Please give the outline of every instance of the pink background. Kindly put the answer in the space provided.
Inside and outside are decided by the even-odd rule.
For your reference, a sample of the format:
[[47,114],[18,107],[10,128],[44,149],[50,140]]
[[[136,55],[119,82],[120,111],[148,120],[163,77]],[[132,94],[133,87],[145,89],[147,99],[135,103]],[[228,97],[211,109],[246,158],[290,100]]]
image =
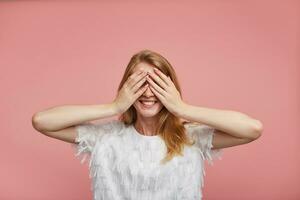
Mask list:
[[1,72],[0,76],[1,98],[1,141],[0,199],[16,200],[92,199],[87,165],[81,165],[74,155],[69,143],[49,138],[35,131],[31,125],[31,117],[35,112],[54,106],[69,104],[99,104],[111,102],[115,96],[120,79],[131,56],[139,50],[146,48],[159,52],[169,60],[177,72],[183,91],[184,100],[191,104],[206,107],[236,110],[247,114],[262,121],[264,125],[263,136],[258,140],[248,144],[225,149],[223,159],[215,161],[214,166],[206,165],[207,174],[205,180],[204,199],[210,200],[221,199],[225,200],[282,199],[300,199],[299,113],[300,69],[299,65],[300,25],[300,1],[267,1],[227,1],[170,1],[165,3],[132,1],[97,1],[1,1],[0,6],[0,60]]

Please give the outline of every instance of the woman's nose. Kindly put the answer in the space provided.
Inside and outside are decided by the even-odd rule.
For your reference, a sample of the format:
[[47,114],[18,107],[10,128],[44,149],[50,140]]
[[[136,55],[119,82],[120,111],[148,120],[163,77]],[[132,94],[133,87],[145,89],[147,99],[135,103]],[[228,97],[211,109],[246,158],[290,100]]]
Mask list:
[[[151,90],[149,86],[148,84],[148,86],[146,90],[143,95],[147,97],[155,96],[153,92]],[[151,83],[147,83],[149,84]]]

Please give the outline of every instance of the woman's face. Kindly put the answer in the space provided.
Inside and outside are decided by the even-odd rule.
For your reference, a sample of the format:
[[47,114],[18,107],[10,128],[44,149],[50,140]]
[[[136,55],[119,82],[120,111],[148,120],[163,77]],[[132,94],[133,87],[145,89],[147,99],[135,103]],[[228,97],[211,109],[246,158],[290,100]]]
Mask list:
[[[153,117],[158,113],[159,113],[162,108],[164,107],[163,105],[151,90],[149,87],[148,87],[144,93],[135,101],[133,105],[135,108],[139,117]],[[144,62],[137,64],[134,69],[133,72],[140,70],[151,72],[155,73],[152,66],[146,63],[142,63]],[[147,83],[147,79],[146,82],[142,85],[144,85]],[[149,83],[148,83],[149,85],[151,84]]]

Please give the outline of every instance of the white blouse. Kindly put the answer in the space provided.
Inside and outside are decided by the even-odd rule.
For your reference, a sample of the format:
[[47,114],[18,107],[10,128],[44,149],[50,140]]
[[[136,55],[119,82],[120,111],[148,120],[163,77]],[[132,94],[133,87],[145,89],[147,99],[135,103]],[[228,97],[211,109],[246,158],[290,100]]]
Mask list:
[[89,162],[89,176],[92,180],[91,188],[94,200],[197,200],[202,199],[202,188],[204,184],[203,175],[205,176],[204,165],[204,160],[208,161],[211,166],[214,158],[222,159],[223,149],[211,149],[214,130],[215,129],[207,125],[189,124],[185,124],[186,129],[189,136],[197,141],[193,146],[185,146],[184,151],[184,156],[176,156],[170,161],[163,165],[158,162],[165,157],[166,147],[163,140],[158,136],[145,136],[138,132],[133,125],[126,126],[122,121],[114,119],[113,120],[96,123],[87,122],[76,126],[77,135],[76,140],[78,144],[72,143],[75,152],[75,156],[79,158],[83,164],[87,159]]

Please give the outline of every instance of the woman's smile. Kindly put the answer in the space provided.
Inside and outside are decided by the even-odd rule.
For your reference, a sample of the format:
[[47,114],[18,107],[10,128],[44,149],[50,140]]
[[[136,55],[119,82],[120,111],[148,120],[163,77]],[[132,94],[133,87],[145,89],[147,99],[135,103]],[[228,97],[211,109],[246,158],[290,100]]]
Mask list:
[[155,105],[157,104],[157,100],[153,99],[141,99],[140,101],[139,99],[139,104],[140,104],[142,108],[147,109],[151,108]]

